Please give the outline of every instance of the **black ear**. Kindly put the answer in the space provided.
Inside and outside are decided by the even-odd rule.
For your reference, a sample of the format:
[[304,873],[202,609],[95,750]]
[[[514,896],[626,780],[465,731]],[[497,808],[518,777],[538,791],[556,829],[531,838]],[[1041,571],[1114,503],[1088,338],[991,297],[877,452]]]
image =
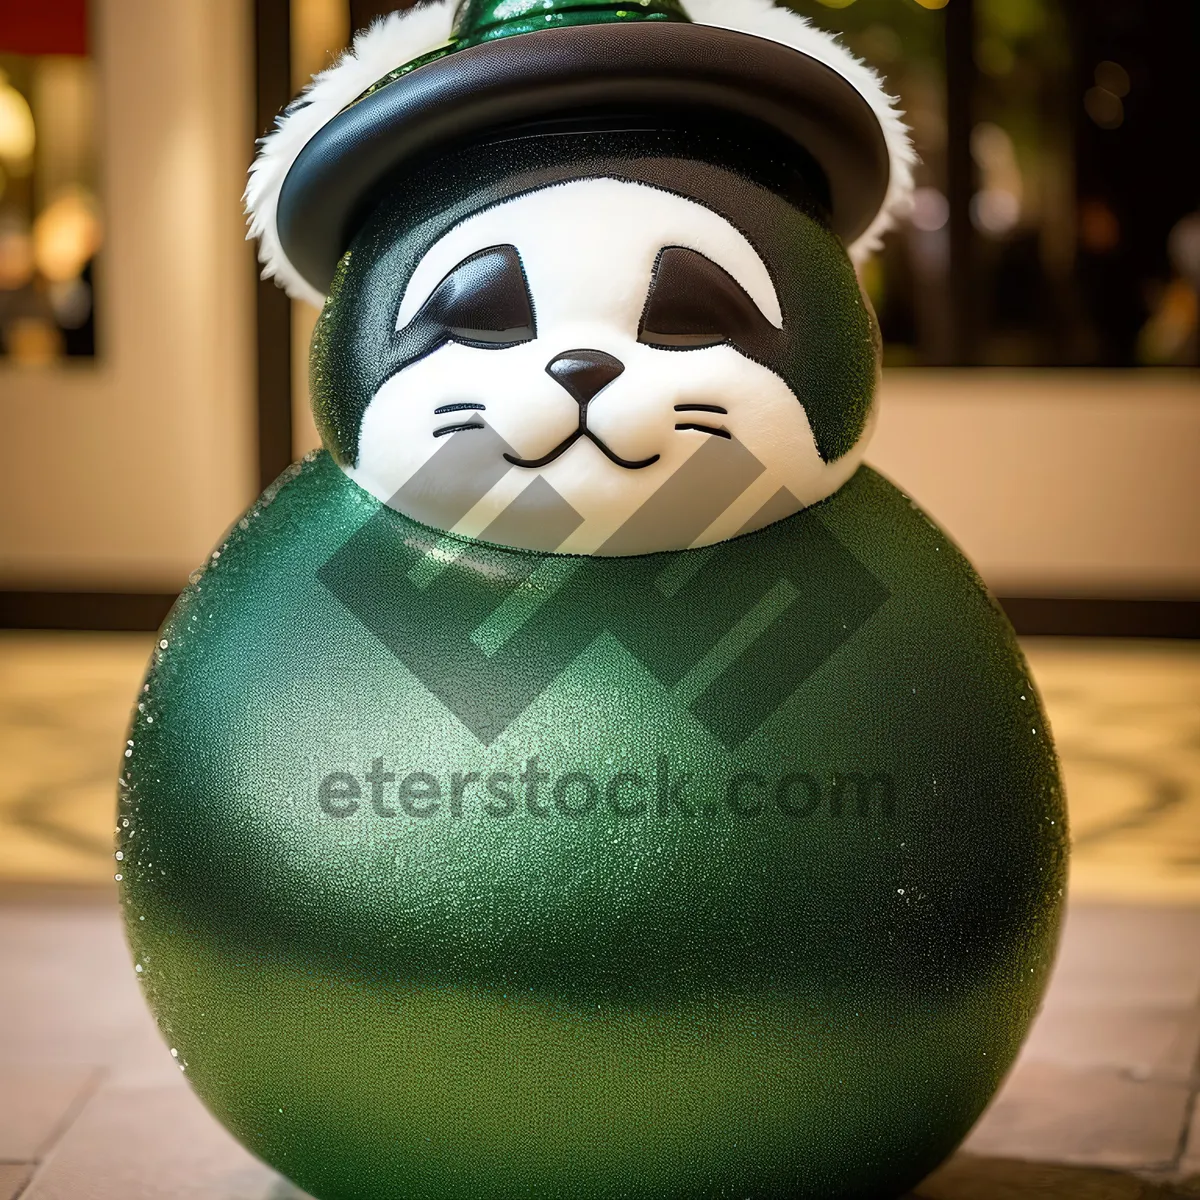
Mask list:
[[449,338],[477,347],[498,349],[533,340],[537,334],[532,302],[520,257],[514,245],[502,245],[482,250],[462,261],[439,283],[407,328],[419,327],[440,331]]
[[673,245],[662,250],[657,261],[639,331],[639,342],[660,348],[682,350],[728,343],[743,349],[752,357],[757,358],[778,344],[779,332],[768,321],[748,294],[724,269],[698,251]]

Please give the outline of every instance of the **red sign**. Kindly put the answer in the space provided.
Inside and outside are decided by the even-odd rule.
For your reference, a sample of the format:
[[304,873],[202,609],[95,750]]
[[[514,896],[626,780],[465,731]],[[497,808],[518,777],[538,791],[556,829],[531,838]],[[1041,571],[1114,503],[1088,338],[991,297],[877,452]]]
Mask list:
[[0,52],[38,55],[43,54],[86,55],[88,51],[88,0],[0,0]]

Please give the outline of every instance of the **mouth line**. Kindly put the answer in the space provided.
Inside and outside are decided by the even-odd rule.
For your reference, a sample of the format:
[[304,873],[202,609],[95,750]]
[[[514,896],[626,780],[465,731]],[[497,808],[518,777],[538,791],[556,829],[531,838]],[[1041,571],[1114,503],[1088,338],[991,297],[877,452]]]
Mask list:
[[443,427],[434,431],[433,436],[438,438],[459,432],[470,430],[485,429],[485,424],[474,422],[468,422],[466,423],[456,424]]
[[658,454],[640,461],[626,460],[620,457],[589,429],[581,427],[577,429],[558,446],[551,450],[548,454],[537,459],[521,459],[507,453],[503,455],[504,459],[513,465],[528,469],[540,468],[548,465],[563,455],[582,437],[590,439],[611,462],[627,470],[639,470],[651,466],[662,457]]

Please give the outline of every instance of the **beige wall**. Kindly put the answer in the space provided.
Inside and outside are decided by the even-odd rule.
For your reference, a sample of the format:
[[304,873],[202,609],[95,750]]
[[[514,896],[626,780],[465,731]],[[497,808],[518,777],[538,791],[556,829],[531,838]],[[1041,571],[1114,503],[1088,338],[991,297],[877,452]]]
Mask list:
[[[295,92],[300,92],[317,73],[327,68],[338,56],[349,42],[351,34],[349,5],[343,0],[291,0],[291,17],[292,85]],[[293,454],[298,459],[321,443],[312,415],[309,386],[309,349],[319,310],[302,302],[292,302],[293,375],[292,403],[293,415]]]
[[1200,375],[1170,372],[897,372],[886,377],[879,426],[868,459],[912,494],[964,548],[995,591],[1011,596],[1200,596]]
[[[159,590],[176,589],[254,494],[253,271],[239,207],[252,124],[249,0],[101,0],[96,4],[107,243],[100,286],[100,364],[31,375],[0,367],[0,414],[8,437],[0,488],[0,587]],[[967,550],[994,588],[1009,595],[1200,595],[1200,544],[1196,520],[1200,457],[1200,388],[1193,374],[906,372],[888,374],[871,460],[913,494]],[[296,311],[297,358],[302,365],[313,313]],[[312,444],[312,424],[297,420],[297,450]],[[303,415],[307,373],[297,371],[298,416]]]
[[249,249],[243,242],[240,193],[253,130],[249,0],[101,0],[93,5],[99,71],[102,183],[107,229],[97,304],[102,357],[96,365],[29,373],[0,366],[0,416],[6,432],[4,469],[0,472],[0,587],[154,590],[178,588],[253,494],[253,278]]

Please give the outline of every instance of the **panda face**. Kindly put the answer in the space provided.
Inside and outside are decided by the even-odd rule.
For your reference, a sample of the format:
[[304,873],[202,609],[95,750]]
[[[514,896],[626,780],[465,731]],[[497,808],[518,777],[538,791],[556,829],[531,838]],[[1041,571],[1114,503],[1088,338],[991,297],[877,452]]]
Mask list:
[[642,184],[600,177],[545,187],[479,212],[450,229],[425,252],[398,300],[395,330],[431,348],[384,381],[368,404],[359,429],[357,459],[347,472],[373,495],[410,516],[451,532],[536,551],[620,555],[703,546],[761,527],[829,496],[858,468],[866,438],[832,463],[821,459],[802,398],[770,367],[788,334],[772,275],[748,239],[727,220],[694,201]]

